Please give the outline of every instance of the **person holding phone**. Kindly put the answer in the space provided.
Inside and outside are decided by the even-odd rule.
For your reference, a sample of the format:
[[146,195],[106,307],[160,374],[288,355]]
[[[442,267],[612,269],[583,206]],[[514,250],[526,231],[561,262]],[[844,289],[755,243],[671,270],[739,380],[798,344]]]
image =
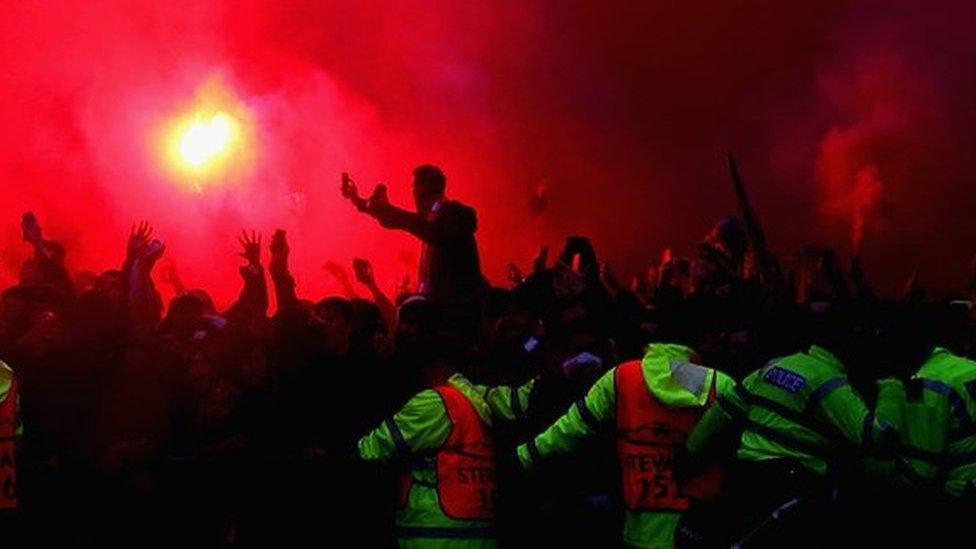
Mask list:
[[478,248],[474,234],[477,228],[477,217],[474,209],[457,201],[449,200],[445,197],[446,179],[441,169],[433,165],[425,164],[413,169],[413,193],[416,211],[409,211],[391,204],[387,196],[387,186],[379,183],[368,200],[360,197],[355,182],[343,173],[342,194],[361,211],[377,219],[383,227],[406,231],[420,239],[422,243],[419,277],[420,292],[433,302],[445,305],[466,306],[480,302],[488,286],[481,272]]

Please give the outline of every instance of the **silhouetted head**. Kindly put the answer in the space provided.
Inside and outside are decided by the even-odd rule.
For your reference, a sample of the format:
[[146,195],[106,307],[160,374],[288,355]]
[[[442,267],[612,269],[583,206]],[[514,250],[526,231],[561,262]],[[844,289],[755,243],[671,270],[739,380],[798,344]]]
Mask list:
[[388,330],[380,309],[372,302],[361,298],[357,298],[350,301],[352,313],[352,322],[350,340],[354,351],[371,355],[378,355],[386,344]]
[[194,296],[187,293],[176,297],[170,302],[167,314],[160,326],[161,333],[183,338],[192,336],[193,332],[203,324],[203,319],[206,312],[206,303]]
[[431,305],[423,296],[415,295],[406,299],[399,307],[395,337],[398,350],[409,352],[416,351],[423,341],[425,334],[431,332],[434,312]]
[[95,284],[98,278],[98,275],[92,271],[88,270],[80,270],[73,273],[72,277],[72,281],[77,294],[83,294],[92,288]]
[[916,303],[895,303],[887,306],[881,310],[872,341],[874,345],[873,354],[877,356],[879,375],[896,375],[908,380],[929,357],[939,341],[940,333],[944,331],[948,309],[935,305]]
[[[709,361],[704,363],[710,365],[716,359],[707,350],[707,343],[713,343],[714,337],[721,331],[716,318],[715,311],[708,308],[707,304],[695,301],[689,301],[678,307],[667,311],[666,318],[659,326],[651,341],[653,342],[679,344],[695,350],[700,355],[704,352]],[[705,356],[700,356],[701,360],[706,360]]]
[[439,167],[429,164],[423,164],[414,169],[413,174],[413,193],[416,206],[418,212],[427,212],[434,203],[443,198],[446,186],[446,179],[444,174]]
[[200,289],[191,289],[186,294],[196,299],[203,304],[205,314],[211,315],[216,314],[216,309],[212,298],[207,291]]
[[714,274],[718,272],[735,273],[742,263],[746,253],[748,240],[745,228],[742,222],[736,217],[727,217],[715,224],[699,245],[699,252],[702,263],[708,273]]
[[315,308],[315,315],[322,325],[323,331],[323,350],[330,355],[343,357],[348,354],[350,343],[350,337],[353,327],[353,309],[349,300],[339,297],[328,297],[319,302]]
[[849,370],[862,368],[870,351],[870,347],[868,334],[872,328],[870,319],[865,317],[864,311],[832,305],[830,308],[812,307],[802,313],[800,329],[807,339],[803,346],[817,345],[830,351]]
[[64,312],[65,298],[57,289],[47,286],[28,286],[18,285],[4,290],[0,299],[0,340],[16,340],[22,336],[39,322],[59,322]]
[[124,301],[124,287],[122,273],[118,270],[107,270],[98,276],[93,285],[93,290],[98,293],[107,297],[111,302],[121,306]]

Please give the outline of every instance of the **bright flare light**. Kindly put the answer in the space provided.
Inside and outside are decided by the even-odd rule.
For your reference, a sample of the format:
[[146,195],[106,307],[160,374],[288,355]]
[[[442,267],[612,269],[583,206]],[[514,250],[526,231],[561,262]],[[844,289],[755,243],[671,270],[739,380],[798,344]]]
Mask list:
[[195,94],[194,98],[183,106],[183,114],[177,114],[160,122],[156,143],[161,154],[162,166],[168,179],[180,186],[197,192],[245,182],[254,170],[256,149],[254,114],[230,89],[215,78],[202,84]]
[[223,112],[218,112],[208,121],[197,121],[192,123],[184,133],[179,143],[179,154],[181,159],[189,165],[197,167],[201,166],[228,150],[236,136],[236,123],[229,115]]

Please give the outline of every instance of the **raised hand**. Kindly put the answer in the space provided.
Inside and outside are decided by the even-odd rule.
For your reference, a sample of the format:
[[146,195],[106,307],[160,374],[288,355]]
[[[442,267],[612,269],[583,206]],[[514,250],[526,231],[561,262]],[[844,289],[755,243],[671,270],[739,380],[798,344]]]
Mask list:
[[165,245],[160,239],[153,239],[146,248],[143,255],[144,260],[148,262],[150,265],[154,263],[162,256],[165,250]]
[[389,200],[387,194],[387,185],[380,183],[374,189],[368,201],[368,207],[373,208],[385,206],[389,204]]
[[656,288],[658,284],[658,280],[659,270],[657,265],[652,262],[648,264],[644,276],[644,283],[648,289],[652,289]]
[[173,261],[168,259],[161,267],[159,272],[160,280],[174,288],[175,291],[179,294],[183,293],[184,286]]
[[411,283],[411,278],[409,273],[405,273],[403,277],[397,285],[396,287],[397,295],[405,295],[411,293],[412,286]]
[[153,233],[153,229],[146,220],[133,225],[130,234],[127,247],[127,255],[129,259],[134,259],[143,255],[148,247]]
[[631,276],[629,287],[630,292],[638,295],[643,293],[643,284],[641,279],[637,274]]
[[514,285],[518,285],[524,282],[524,278],[518,266],[514,263],[509,262],[507,266],[508,270],[508,278]]
[[331,260],[325,262],[322,268],[337,280],[347,297],[352,298],[358,297],[352,285],[347,272],[346,269],[339,264]]
[[353,258],[353,267],[356,280],[362,284],[370,288],[375,287],[376,284],[371,264],[368,260],[359,258]]
[[286,231],[279,229],[275,231],[275,232],[272,238],[269,249],[273,257],[287,257],[290,250],[287,240]]
[[660,282],[663,278],[662,274],[666,273],[670,274],[674,270],[676,261],[673,250],[669,247],[662,250],[660,261],[658,265],[658,278]]
[[36,246],[40,246],[43,242],[42,231],[35,215],[31,212],[23,213],[21,226],[24,240]]
[[537,273],[545,270],[547,266],[547,261],[549,250],[549,246],[542,246],[539,251],[533,262],[533,271]]
[[343,281],[349,281],[348,274],[346,271],[341,265],[334,261],[329,260],[324,263],[322,267],[327,272],[332,276],[338,280]]
[[273,236],[269,248],[271,255],[271,259],[269,263],[269,269],[273,277],[277,276],[280,277],[288,274],[288,257],[290,252],[290,248],[287,241],[286,232],[281,229],[277,229]]
[[238,241],[241,245],[243,249],[238,255],[246,259],[251,266],[260,267],[260,257],[262,236],[252,230],[249,236],[246,230],[238,237]]
[[358,190],[354,181],[349,177],[348,173],[343,172],[342,175],[341,192],[343,197],[351,200],[359,198]]
[[613,296],[615,296],[623,289],[619,281],[611,269],[608,261],[604,261],[599,264],[599,278],[606,291]]
[[352,203],[361,211],[365,210],[367,206],[367,201],[360,196],[355,182],[349,177],[348,173],[342,172],[341,195]]

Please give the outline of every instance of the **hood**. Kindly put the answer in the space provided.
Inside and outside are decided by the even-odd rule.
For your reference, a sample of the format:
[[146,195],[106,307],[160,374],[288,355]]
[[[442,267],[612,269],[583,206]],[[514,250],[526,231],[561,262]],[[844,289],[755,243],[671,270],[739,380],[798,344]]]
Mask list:
[[670,407],[680,407],[703,406],[707,403],[709,390],[715,373],[712,369],[692,363],[696,353],[690,348],[683,345],[656,343],[648,345],[641,363],[644,376],[650,391],[659,401]]

